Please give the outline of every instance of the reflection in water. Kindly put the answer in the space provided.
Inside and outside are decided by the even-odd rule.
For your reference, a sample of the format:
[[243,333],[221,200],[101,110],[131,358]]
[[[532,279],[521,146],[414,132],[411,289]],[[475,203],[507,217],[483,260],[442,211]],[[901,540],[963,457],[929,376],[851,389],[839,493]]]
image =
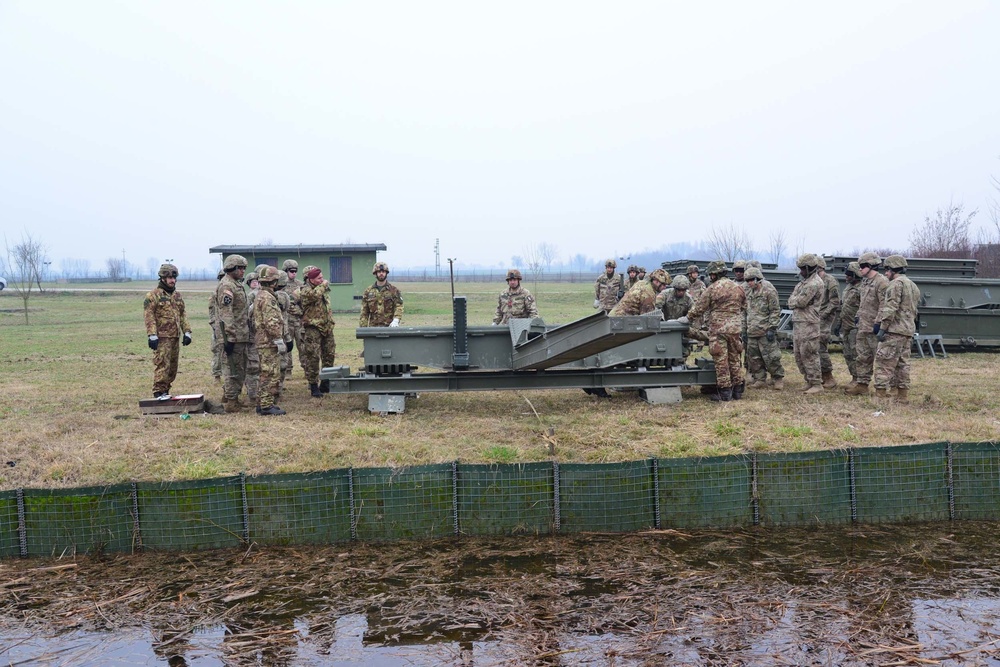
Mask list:
[[38,560],[0,562],[0,661],[4,664],[104,665],[370,665],[386,667],[432,665],[764,665],[999,664],[1000,556],[994,553],[995,524],[957,523],[914,526],[676,532],[666,531],[637,534],[341,545],[324,549],[256,548],[249,553],[149,554],[54,564]]

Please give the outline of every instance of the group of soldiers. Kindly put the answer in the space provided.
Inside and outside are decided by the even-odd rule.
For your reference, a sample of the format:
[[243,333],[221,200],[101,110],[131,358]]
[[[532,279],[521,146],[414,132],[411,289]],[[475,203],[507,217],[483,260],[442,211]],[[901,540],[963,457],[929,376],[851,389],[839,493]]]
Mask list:
[[[893,388],[896,402],[907,404],[910,384],[909,356],[912,339],[916,332],[920,291],[906,275],[907,262],[900,254],[883,258],[874,252],[865,252],[845,269],[846,288],[841,296],[837,279],[827,273],[824,257],[807,252],[796,260],[801,278],[786,303],[791,311],[793,348],[796,364],[804,379],[803,394],[815,394],[837,387],[828,347],[832,336],[840,336],[851,380],[844,393],[854,396],[867,396],[874,376],[875,398],[888,399]],[[630,265],[627,279],[615,274],[616,261],[608,258],[604,272],[596,279],[594,307],[611,316],[642,315],[660,312],[664,319],[689,326],[686,336],[706,343],[716,366],[717,382],[712,401],[740,400],[747,388],[769,388],[780,391],[784,388],[784,371],[776,334],[782,313],[776,288],[763,277],[760,262],[739,260],[733,263],[733,279],[729,279],[727,264],[719,259],[708,264],[708,284],[701,281],[697,265],[687,266],[686,275],[670,278],[663,269],[654,270],[646,281],[642,268]]]

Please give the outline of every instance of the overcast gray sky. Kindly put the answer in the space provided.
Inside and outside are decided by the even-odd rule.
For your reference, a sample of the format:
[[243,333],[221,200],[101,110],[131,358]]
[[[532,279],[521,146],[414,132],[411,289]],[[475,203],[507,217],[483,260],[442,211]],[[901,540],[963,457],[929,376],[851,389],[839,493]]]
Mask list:
[[122,254],[135,265],[168,258],[190,269],[216,265],[207,248],[217,244],[290,243],[386,243],[381,258],[397,266],[434,265],[434,242],[462,265],[505,266],[528,245],[554,244],[562,261],[579,252],[595,258],[681,241],[700,242],[713,226],[746,227],[763,252],[773,231],[784,229],[791,249],[831,253],[869,246],[906,247],[911,228],[951,201],[979,210],[982,224],[1000,172],[1000,2],[469,2],[151,2],[0,0],[0,228],[10,242],[27,230],[46,244],[55,269],[64,258],[89,259],[93,269]]

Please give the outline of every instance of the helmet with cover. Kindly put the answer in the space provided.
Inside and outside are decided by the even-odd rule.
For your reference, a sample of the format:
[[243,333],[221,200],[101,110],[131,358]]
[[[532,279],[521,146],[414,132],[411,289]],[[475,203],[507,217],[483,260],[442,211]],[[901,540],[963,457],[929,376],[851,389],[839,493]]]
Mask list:
[[762,269],[761,261],[757,260],[751,260],[747,262],[747,268],[753,268]]
[[174,265],[170,263],[163,263],[159,268],[158,277],[163,278],[177,278],[179,274],[178,268]]
[[720,260],[714,260],[709,263],[707,269],[707,273],[711,274],[720,275],[727,273],[728,270],[724,261]]
[[819,265],[818,257],[813,253],[803,253],[797,260],[796,265],[800,268],[809,268],[816,269]]
[[825,270],[827,266],[825,259],[822,255],[817,255],[817,264],[818,268]]
[[853,261],[848,264],[845,270],[845,274],[852,274],[855,278],[860,276],[861,269],[859,264],[857,261]]
[[511,269],[507,272],[505,280],[509,280],[514,279],[521,281],[522,279],[522,275],[520,271],[516,269]]
[[745,279],[748,280],[754,279],[757,280],[763,280],[763,275],[760,269],[756,267],[748,267],[745,272]]
[[673,279],[671,283],[671,287],[676,290],[687,290],[690,286],[690,282],[686,276],[678,276]]
[[380,271],[385,271],[388,275],[389,269],[387,263],[379,261],[374,263],[372,271],[373,276]]
[[885,267],[896,272],[900,269],[904,269],[908,266],[906,260],[903,256],[896,254],[887,257],[883,262]]
[[867,264],[872,267],[877,267],[882,263],[882,259],[876,252],[869,251],[862,254],[858,259],[859,265],[863,264]]
[[740,271],[744,271],[747,267],[747,262],[744,260],[736,260],[733,264],[733,272]]
[[284,288],[288,283],[288,274],[283,270],[278,271],[278,279],[277,284],[278,288]]
[[652,272],[649,276],[650,281],[655,280],[659,282],[663,285],[668,285],[671,283],[671,279],[665,270],[660,267]]
[[298,264],[296,260],[292,259],[288,259],[283,262],[281,269],[286,272],[290,269],[298,270]]
[[259,280],[258,272],[254,271],[249,273],[244,276],[245,283],[249,285],[252,281]]
[[699,267],[695,264],[690,264],[692,265],[688,265],[686,269],[686,273],[690,274],[691,273],[697,273],[700,271]]
[[243,256],[236,254],[232,254],[225,258],[223,266],[224,272],[230,272],[239,268],[247,268],[247,261]]
[[274,267],[265,264],[257,267],[258,281],[263,284],[273,285],[279,280],[279,270]]
[[617,266],[616,260],[612,258],[610,258],[606,260],[605,264],[605,268],[611,267],[612,268],[616,268]]

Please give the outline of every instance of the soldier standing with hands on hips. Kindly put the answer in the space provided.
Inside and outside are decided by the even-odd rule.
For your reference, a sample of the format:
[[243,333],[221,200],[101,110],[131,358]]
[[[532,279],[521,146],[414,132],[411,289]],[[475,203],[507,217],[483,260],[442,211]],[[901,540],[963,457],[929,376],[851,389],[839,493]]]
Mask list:
[[179,354],[179,346],[183,332],[182,345],[187,346],[192,342],[191,329],[186,316],[184,300],[176,289],[178,270],[173,264],[165,263],[160,266],[158,273],[159,281],[157,286],[147,294],[144,300],[144,317],[149,349],[153,350],[154,360],[153,397],[163,399],[170,399],[169,390],[177,374]]

